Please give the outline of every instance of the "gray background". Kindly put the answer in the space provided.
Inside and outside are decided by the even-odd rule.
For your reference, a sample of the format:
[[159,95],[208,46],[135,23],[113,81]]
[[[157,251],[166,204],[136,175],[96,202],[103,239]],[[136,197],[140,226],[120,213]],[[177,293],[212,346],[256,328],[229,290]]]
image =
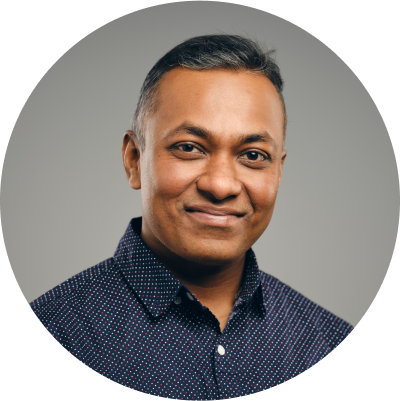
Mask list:
[[285,82],[284,94],[288,112],[287,149],[288,153],[274,216],[269,227],[254,247],[261,269],[273,275],[354,325],[361,319],[377,292],[387,270],[394,246],[398,224],[399,198],[398,176],[392,146],[379,112],[363,86],[345,64],[317,39],[290,23],[262,11],[231,4],[204,2],[193,2],[164,5],[136,12],[114,21],[86,37],[63,56],[42,79],[27,102],[16,124],[5,158],[1,190],[2,225],[6,247],[16,277],[27,300],[31,301],[71,276],[111,256],[130,219],[141,214],[140,193],[130,189],[123,170],[120,151],[123,132],[128,129],[142,83],[148,71],[164,53],[183,40],[196,35],[214,33],[231,33],[249,36],[277,49],[277,57]]

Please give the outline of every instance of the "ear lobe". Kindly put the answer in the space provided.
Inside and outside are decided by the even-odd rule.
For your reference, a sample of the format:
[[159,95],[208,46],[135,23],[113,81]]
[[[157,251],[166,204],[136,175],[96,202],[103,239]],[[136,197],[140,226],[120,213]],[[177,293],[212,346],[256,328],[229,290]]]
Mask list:
[[127,130],[124,135],[122,147],[122,157],[126,175],[130,186],[134,189],[141,189],[140,168],[140,149],[132,131]]
[[130,171],[130,175],[128,178],[129,185],[134,189],[139,189],[141,188],[140,179],[140,168],[134,169],[133,167]]

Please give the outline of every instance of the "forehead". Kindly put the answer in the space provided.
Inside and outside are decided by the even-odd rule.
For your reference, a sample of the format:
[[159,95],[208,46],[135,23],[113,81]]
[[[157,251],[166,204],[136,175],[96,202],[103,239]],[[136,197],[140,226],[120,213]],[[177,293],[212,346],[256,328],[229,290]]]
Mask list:
[[165,75],[157,91],[156,108],[149,120],[149,127],[153,135],[159,135],[187,121],[200,127],[204,128],[222,138],[228,138],[249,133],[266,131],[274,138],[275,142],[283,144],[283,111],[280,97],[271,81],[263,75],[248,71],[214,70],[205,70],[199,71],[182,68],[174,68]]

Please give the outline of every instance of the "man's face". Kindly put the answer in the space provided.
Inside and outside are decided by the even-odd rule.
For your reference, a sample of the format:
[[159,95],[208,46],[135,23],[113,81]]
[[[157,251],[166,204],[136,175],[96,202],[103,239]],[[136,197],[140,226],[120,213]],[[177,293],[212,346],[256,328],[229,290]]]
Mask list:
[[270,80],[264,76],[244,71],[239,72],[224,70],[198,71],[176,68],[166,74],[157,92],[157,109],[147,120],[145,149],[139,152],[137,177],[142,193],[143,226],[150,243],[161,246],[173,254],[190,261],[210,265],[219,265],[233,262],[243,256],[265,230],[271,219],[281,178],[282,167],[286,153],[283,148],[283,111],[279,96]]

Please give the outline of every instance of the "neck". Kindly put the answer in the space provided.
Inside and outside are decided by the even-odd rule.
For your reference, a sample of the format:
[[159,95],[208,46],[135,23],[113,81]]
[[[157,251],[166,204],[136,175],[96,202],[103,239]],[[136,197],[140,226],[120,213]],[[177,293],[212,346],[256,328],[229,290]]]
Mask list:
[[208,304],[214,300],[218,300],[229,299],[230,307],[229,312],[232,307],[235,300],[235,296],[239,292],[243,276],[245,260],[245,254],[241,258],[232,263],[224,265],[214,266],[195,264],[192,262],[178,263],[170,263],[166,262],[166,266],[168,270],[192,291],[203,305],[208,306]]
[[233,287],[240,286],[241,281],[244,268],[245,256],[244,254],[243,256],[234,262],[218,265],[204,265],[185,260],[168,260],[162,257],[161,258],[167,268],[181,281],[186,285],[206,289]]

